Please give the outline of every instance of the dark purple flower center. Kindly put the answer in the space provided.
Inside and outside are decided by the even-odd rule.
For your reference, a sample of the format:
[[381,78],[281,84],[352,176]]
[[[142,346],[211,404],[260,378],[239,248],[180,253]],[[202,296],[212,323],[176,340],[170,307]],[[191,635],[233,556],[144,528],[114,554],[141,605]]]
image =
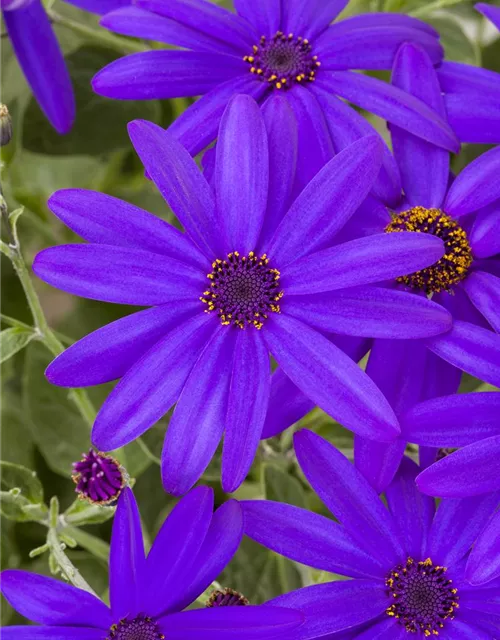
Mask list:
[[249,601],[243,595],[236,591],[229,588],[221,590],[217,590],[212,593],[207,603],[206,607],[243,606],[248,605]]
[[271,312],[280,313],[279,301],[283,295],[279,285],[280,274],[278,270],[269,267],[269,260],[265,254],[259,257],[252,251],[246,256],[242,256],[236,251],[229,254],[226,260],[217,260],[212,263],[213,271],[207,276],[210,281],[210,288],[204,292],[200,300],[207,305],[206,313],[216,312],[223,325],[234,325],[242,329],[249,325],[253,325],[259,330]]
[[430,558],[416,563],[412,558],[408,558],[406,564],[396,566],[389,574],[386,579],[387,593],[391,600],[390,606],[385,611],[390,616],[396,618],[398,623],[404,626],[407,631],[413,633],[420,633],[425,636],[438,635],[440,629],[444,628],[444,621],[453,619],[458,603],[457,589],[453,587],[452,580],[447,579],[446,574],[447,569],[433,564]]
[[151,618],[143,616],[139,616],[131,620],[123,619],[117,624],[112,625],[106,640],[164,640],[165,636],[160,630],[157,624]]
[[473,261],[472,253],[467,234],[452,218],[438,209],[428,209],[421,207],[416,207],[393,216],[391,223],[386,227],[385,232],[397,232],[410,231],[430,234],[442,239],[445,247],[445,255],[437,262],[429,267],[397,279],[397,281],[409,287],[429,293],[438,293],[442,291],[451,291],[452,287],[465,278]]
[[126,473],[116,459],[91,449],[85,454],[79,462],[73,463],[73,471],[72,478],[77,485],[76,492],[83,498],[93,503],[102,504],[110,504],[117,500],[126,482]]
[[295,84],[314,80],[320,64],[316,55],[312,55],[312,49],[308,40],[301,37],[296,37],[292,34],[286,35],[279,31],[271,38],[261,37],[259,45],[253,45],[253,54],[243,57],[250,66],[250,72],[259,76],[265,81],[273,84],[277,89],[290,88]]

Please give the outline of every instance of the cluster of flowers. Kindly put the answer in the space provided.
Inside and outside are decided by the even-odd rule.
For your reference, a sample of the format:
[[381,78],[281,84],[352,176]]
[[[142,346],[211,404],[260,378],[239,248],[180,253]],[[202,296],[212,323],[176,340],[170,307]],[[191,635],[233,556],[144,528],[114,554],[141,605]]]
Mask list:
[[[360,15],[331,24],[349,0],[235,0],[236,14],[203,0],[71,0],[71,4],[103,15],[101,24],[115,33],[169,43],[183,49],[150,50],[114,61],[93,78],[95,92],[118,100],[202,96],[165,131],[149,121],[130,122],[130,139],[146,170],[182,226],[184,233],[140,208],[101,193],[76,189],[58,191],[48,200],[51,211],[87,243],[53,247],[38,253],[33,266],[38,277],[59,289],[94,300],[150,307],[95,331],[66,350],[47,369],[47,378],[57,386],[82,387],[120,380],[102,406],[92,432],[92,445],[107,452],[137,439],[175,405],[165,438],[161,471],[164,490],[181,498],[145,559],[138,510],[119,468],[93,452],[74,468],[82,491],[103,502],[118,498],[110,560],[110,609],[96,598],[57,581],[18,571],[3,572],[2,593],[20,613],[43,626],[3,628],[4,638],[68,638],[124,640],[258,638],[406,638],[408,633],[459,640],[500,638],[500,395],[490,392],[456,395],[463,372],[500,387],[500,146],[487,151],[455,176],[450,174],[450,156],[464,142],[500,143],[500,75],[487,70],[444,61],[437,31],[410,16],[383,13]],[[247,476],[260,440],[277,435],[316,406],[355,433],[355,466],[326,441],[306,429],[295,434],[295,452],[305,477],[338,522],[289,505],[265,501],[227,502],[214,513],[212,492],[196,485],[223,439],[221,480],[224,491],[234,492]],[[305,587],[257,608],[232,591],[216,593],[205,610],[181,611],[206,589],[234,555],[243,534],[300,563],[352,578]],[[59,132],[71,127],[74,105],[68,76],[40,0],[1,0],[5,21],[15,50],[43,110]],[[392,153],[370,124],[344,101],[366,109],[389,122]],[[390,84],[352,70],[393,70]],[[407,441],[420,445],[420,467],[404,456]],[[500,9],[482,4],[477,7],[500,28]],[[369,352],[366,373],[356,363]],[[201,171],[192,157],[204,151]],[[279,366],[271,375],[270,355]]]

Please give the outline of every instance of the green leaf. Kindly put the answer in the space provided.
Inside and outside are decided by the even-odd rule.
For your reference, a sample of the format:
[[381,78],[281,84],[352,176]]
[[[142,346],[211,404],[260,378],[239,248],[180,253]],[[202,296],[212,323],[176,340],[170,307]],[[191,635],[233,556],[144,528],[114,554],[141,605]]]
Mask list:
[[464,30],[460,20],[450,13],[446,13],[435,17],[429,18],[427,21],[440,32],[441,42],[445,50],[446,59],[469,64],[476,65],[481,63],[481,53],[480,49],[468,36]]
[[72,525],[97,524],[105,522],[113,517],[115,510],[112,506],[103,506],[89,503],[79,498],[78,497],[65,512],[64,515],[65,520]]
[[9,519],[17,521],[36,521],[44,517],[47,510],[43,502],[43,488],[35,472],[20,465],[2,461],[0,465],[0,512]]
[[47,463],[52,470],[67,477],[71,476],[73,462],[79,460],[83,451],[88,450],[90,443],[90,433],[87,425],[70,399],[68,390],[51,385],[45,378],[44,372],[52,357],[41,343],[32,343],[27,347],[23,380],[23,403],[24,415],[34,439]]
[[159,103],[154,101],[116,101],[107,99],[97,95],[93,92],[91,84],[92,77],[102,68],[117,58],[118,54],[110,50],[99,47],[83,46],[65,58],[73,82],[77,107],[76,111],[77,115],[74,127],[70,133],[64,136],[58,135],[46,120],[34,99],[31,100],[25,113],[23,128],[23,144],[26,149],[39,153],[55,155],[70,155],[81,154],[94,155],[106,153],[122,148],[129,149],[131,144],[127,134],[127,122],[139,118],[156,122],[160,116]]
[[81,547],[97,558],[107,563],[109,558],[110,546],[109,544],[97,537],[81,529],[74,527],[67,527],[65,530],[77,543]]
[[305,508],[306,504],[305,492],[300,482],[295,478],[271,463],[263,465],[264,472],[265,494],[266,499],[286,503]]
[[15,327],[11,328],[8,328],[0,332],[0,362],[4,362],[26,347],[36,336],[33,330],[29,330],[19,327]]

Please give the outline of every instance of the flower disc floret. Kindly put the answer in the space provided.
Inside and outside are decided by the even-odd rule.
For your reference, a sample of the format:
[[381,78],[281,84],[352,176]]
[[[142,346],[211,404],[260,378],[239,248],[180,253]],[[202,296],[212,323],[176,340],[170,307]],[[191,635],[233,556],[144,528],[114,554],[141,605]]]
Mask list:
[[90,449],[88,453],[84,453],[81,460],[73,464],[73,471],[72,478],[77,486],[76,491],[82,499],[86,500],[94,504],[111,504],[117,500],[126,483],[127,475],[125,471],[118,461],[111,456]]
[[217,259],[212,264],[213,271],[206,276],[210,281],[210,288],[203,292],[201,301],[207,305],[206,313],[215,312],[223,325],[234,325],[242,329],[249,325],[261,329],[270,312],[280,313],[279,301],[283,297],[283,293],[280,289],[280,271],[269,266],[269,260],[266,254],[259,256],[252,252],[245,256],[236,251],[228,254],[226,260]]
[[249,604],[248,599],[240,593],[230,588],[226,588],[221,590],[215,590],[211,595],[206,606],[210,608],[216,607],[237,606],[244,606]]
[[405,565],[398,565],[388,575],[386,581],[387,593],[393,602],[386,610],[387,615],[394,617],[410,633],[419,633],[424,636],[438,635],[440,630],[444,627],[444,621],[453,619],[455,611],[459,606],[458,602],[457,589],[453,587],[452,581],[446,577],[447,568],[434,564],[430,558],[419,562],[409,557]]
[[407,231],[431,234],[442,239],[445,247],[445,255],[437,262],[429,267],[402,277],[397,278],[397,281],[411,288],[420,290],[429,294],[444,291],[451,291],[454,285],[463,280],[467,275],[473,260],[471,248],[466,231],[454,220],[439,209],[419,207],[415,207],[394,216],[391,222],[386,228],[385,232],[402,232]]
[[282,31],[278,31],[272,38],[262,36],[258,45],[254,45],[252,54],[244,57],[244,61],[250,65],[250,72],[260,77],[264,80],[272,84],[278,89],[289,89],[296,83],[311,82],[315,80],[316,73],[321,64],[317,56],[313,55],[311,45],[307,39],[300,37],[295,37],[292,33],[285,35]]
[[131,620],[125,619],[116,624],[112,625],[106,640],[164,640],[165,636],[160,630],[157,624],[151,618],[144,616],[139,616]]

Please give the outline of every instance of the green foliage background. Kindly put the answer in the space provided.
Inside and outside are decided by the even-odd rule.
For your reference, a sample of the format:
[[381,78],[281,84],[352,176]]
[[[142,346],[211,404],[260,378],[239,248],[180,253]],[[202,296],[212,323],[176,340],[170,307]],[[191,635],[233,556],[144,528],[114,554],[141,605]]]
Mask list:
[[[103,191],[138,205],[175,224],[173,216],[152,184],[144,178],[142,167],[128,141],[125,124],[136,117],[151,120],[165,127],[189,105],[189,100],[138,102],[117,102],[98,97],[90,89],[89,79],[104,65],[142,43],[108,35],[98,27],[98,19],[56,0],[45,3],[63,19],[55,27],[73,79],[77,100],[77,122],[71,134],[61,137],[52,131],[31,95],[6,37],[2,37],[2,102],[7,104],[13,117],[14,139],[2,152],[2,183],[9,210],[25,207],[16,224],[27,264],[42,247],[80,240],[50,214],[45,201],[56,188],[80,187]],[[78,411],[67,390],[51,386],[42,373],[53,356],[19,323],[33,324],[24,294],[10,261],[2,255],[2,328],[11,330],[1,335],[10,355],[2,364],[3,389],[1,459],[9,463],[2,468],[2,569],[16,567],[49,574],[48,553],[29,559],[30,551],[45,544],[47,529],[37,522],[48,514],[43,504],[55,495],[72,524],[65,532],[79,544],[67,554],[98,594],[107,598],[107,557],[112,511],[91,512],[76,504],[70,466],[89,446],[89,427]],[[472,1],[351,0],[346,14],[374,11],[402,11],[426,19],[440,30],[448,58],[500,71],[500,40],[493,28],[474,10]],[[242,591],[255,604],[300,586],[332,578],[299,566],[246,540],[219,582]],[[293,455],[290,431],[262,445],[247,481],[237,493],[236,497],[279,499],[323,513],[322,506],[304,481]],[[168,420],[166,416],[137,443],[133,443],[118,454],[135,481],[134,490],[140,506],[146,538],[151,540],[175,501],[162,491],[157,461]],[[135,309],[76,298],[33,280],[49,322],[65,345]],[[316,409],[301,422],[335,443],[346,455],[352,455],[352,435]],[[214,460],[202,481],[214,487],[218,504],[225,500],[219,484],[219,460]],[[477,145],[468,147],[453,161],[456,171],[486,149]],[[92,402],[97,409],[112,387],[108,384],[88,390]],[[7,605],[2,608],[2,624],[13,624],[19,619]],[[492,388],[465,377],[462,390]],[[387,129],[377,118],[366,115],[384,136]]]

